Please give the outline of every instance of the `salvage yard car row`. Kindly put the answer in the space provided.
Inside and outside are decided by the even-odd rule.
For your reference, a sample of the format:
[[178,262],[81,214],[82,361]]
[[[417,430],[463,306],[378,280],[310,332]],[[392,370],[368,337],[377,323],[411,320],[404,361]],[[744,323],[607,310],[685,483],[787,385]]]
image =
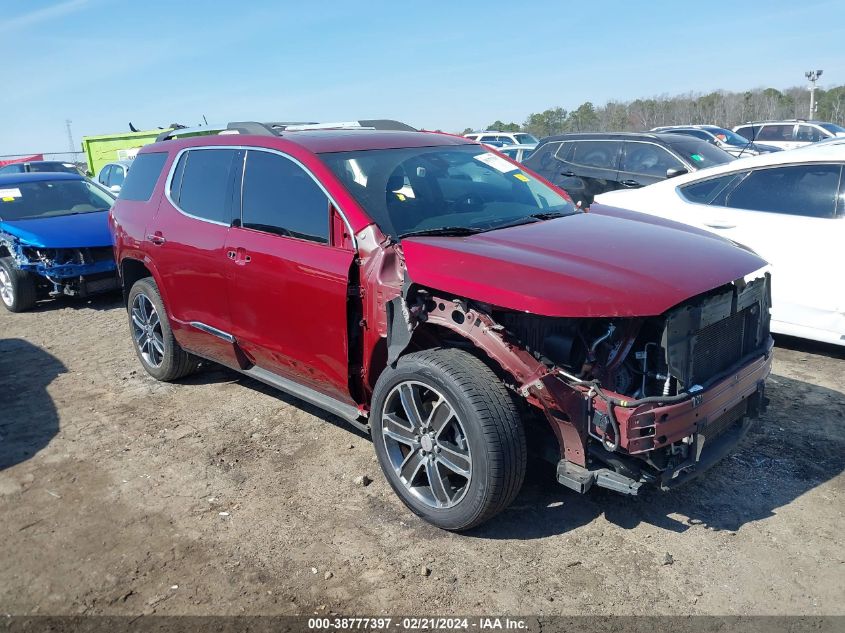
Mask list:
[[[219,134],[196,136],[192,130],[167,131],[136,155],[109,216],[114,258],[128,312],[128,329],[141,366],[157,380],[176,381],[211,360],[317,405],[370,434],[386,480],[410,510],[440,528],[465,531],[506,509],[523,484],[530,444],[555,465],[557,482],[582,494],[595,486],[634,496],[647,485],[669,490],[699,475],[728,454],[766,407],[765,382],[771,367],[770,307],[773,295],[766,261],[740,242],[674,220],[596,204],[585,214],[565,191],[587,206],[600,191],[594,183],[613,182],[648,201],[651,188],[673,188],[718,174],[722,189],[732,191],[754,171],[711,143],[689,136],[656,132],[636,136],[582,135],[543,139],[523,165],[468,138],[419,131],[393,120],[308,126],[243,122],[220,127]],[[19,272],[0,278],[4,305],[19,309],[23,277],[54,294],[83,294],[92,282],[77,268],[78,288],[62,281],[54,269],[61,248],[69,248],[79,266],[97,263],[97,245],[48,245],[49,218],[3,216],[55,193],[56,185],[41,179],[41,188],[0,182],[4,268]],[[38,213],[76,222],[85,215],[106,227],[106,188],[79,178],[90,198]],[[829,220],[841,222],[841,158],[831,159],[825,183],[837,181]]]

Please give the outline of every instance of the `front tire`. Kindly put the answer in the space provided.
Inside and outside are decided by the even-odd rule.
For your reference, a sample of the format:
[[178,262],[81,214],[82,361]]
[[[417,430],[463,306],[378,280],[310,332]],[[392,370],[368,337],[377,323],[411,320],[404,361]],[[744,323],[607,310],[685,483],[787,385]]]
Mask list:
[[145,278],[135,282],[128,295],[128,312],[130,329],[136,354],[145,370],[152,376],[158,380],[166,382],[177,380],[194,372],[199,367],[199,360],[182,349],[173,335],[161,296],[153,279]]
[[503,383],[487,365],[473,355],[459,349],[435,349],[410,354],[399,359],[396,367],[385,369],[375,386],[371,410],[371,427],[375,450],[381,467],[394,491],[414,513],[440,528],[457,531],[469,529],[488,520],[508,506],[519,492],[525,475],[527,456],[524,430],[515,402]]
[[31,274],[18,268],[11,257],[0,258],[0,301],[8,311],[17,313],[27,311],[35,305],[37,296],[35,280]]

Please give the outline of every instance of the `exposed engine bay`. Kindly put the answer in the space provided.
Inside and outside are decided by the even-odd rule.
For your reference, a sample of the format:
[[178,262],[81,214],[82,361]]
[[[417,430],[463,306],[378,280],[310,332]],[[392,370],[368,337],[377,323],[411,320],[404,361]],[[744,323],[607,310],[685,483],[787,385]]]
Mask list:
[[24,245],[14,236],[0,233],[0,255],[5,255],[4,250],[11,256],[21,270],[33,273],[45,280],[41,285],[49,291],[50,296],[68,295],[73,296],[78,295],[83,296],[114,289],[118,287],[113,251],[112,247],[47,248]]
[[757,416],[766,404],[763,382],[769,371],[771,343],[769,333],[770,283],[768,274],[747,283],[741,279],[695,297],[656,317],[620,318],[565,318],[540,316],[460,299],[444,301],[428,289],[417,288],[406,295],[407,303],[394,302],[392,323],[405,322],[411,327],[428,322],[448,327],[475,342],[517,379],[512,388],[544,412],[560,444],[558,479],[564,485],[584,493],[593,483],[632,495],[646,482],[669,488],[716,462],[746,433],[749,419]]

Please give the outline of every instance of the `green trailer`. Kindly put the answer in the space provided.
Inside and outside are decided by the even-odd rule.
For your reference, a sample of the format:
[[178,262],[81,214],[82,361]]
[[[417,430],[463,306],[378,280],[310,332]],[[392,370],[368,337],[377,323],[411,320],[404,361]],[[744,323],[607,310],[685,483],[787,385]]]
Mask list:
[[171,128],[134,132],[130,132],[93,136],[86,136],[82,138],[82,148],[86,155],[89,173],[95,176],[105,164],[119,160],[129,160],[133,159],[138,149],[155,141],[158,135]]

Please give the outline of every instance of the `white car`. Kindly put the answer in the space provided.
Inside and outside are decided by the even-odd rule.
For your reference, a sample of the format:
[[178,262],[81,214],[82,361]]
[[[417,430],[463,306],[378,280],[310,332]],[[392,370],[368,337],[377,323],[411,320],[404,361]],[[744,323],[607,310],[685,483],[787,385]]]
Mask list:
[[797,119],[799,120],[770,121],[747,123],[734,127],[733,131],[745,138],[749,139],[756,143],[761,143],[784,149],[793,149],[830,138],[845,136],[845,128],[833,123],[818,121]]
[[127,174],[132,164],[132,161],[124,160],[120,160],[105,164],[97,175],[97,182],[108,189],[115,194],[119,194]]
[[507,132],[487,130],[487,131],[474,132],[465,134],[464,136],[481,143],[500,143],[503,145],[529,145],[536,146],[538,141],[533,135],[521,132]]
[[611,191],[596,196],[597,203],[655,215],[706,229],[754,250],[771,263],[773,303],[771,328],[773,332],[845,346],[845,285],[842,281],[845,259],[845,144],[822,144],[797,151],[781,152],[746,158],[636,189]]
[[495,149],[499,152],[506,155],[517,162],[521,163],[531,155],[536,147],[536,145],[528,144],[521,144],[517,145],[507,145]]

